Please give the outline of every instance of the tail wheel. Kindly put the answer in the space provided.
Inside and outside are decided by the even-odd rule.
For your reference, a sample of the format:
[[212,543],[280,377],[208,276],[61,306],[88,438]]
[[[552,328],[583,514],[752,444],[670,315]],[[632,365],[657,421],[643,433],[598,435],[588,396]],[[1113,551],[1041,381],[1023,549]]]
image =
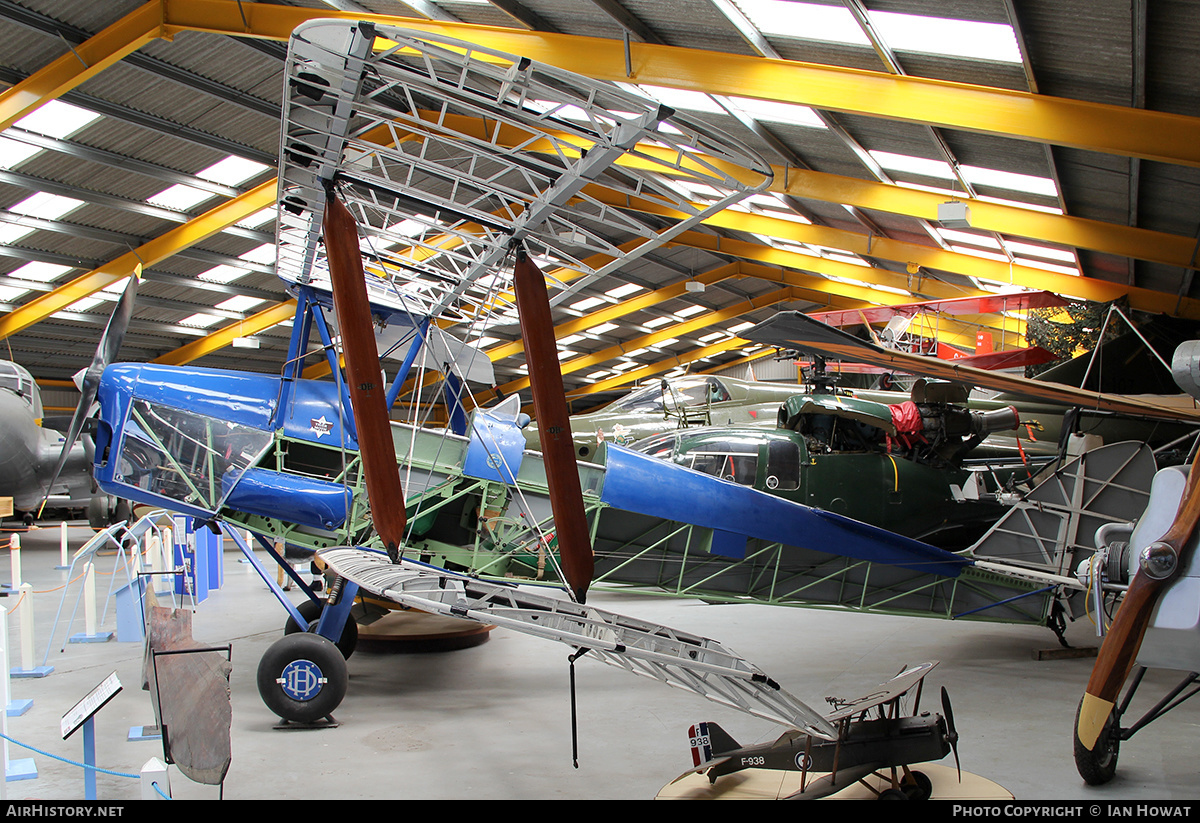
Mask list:
[[300,632],[287,635],[270,646],[260,661],[257,674],[257,683],[260,695],[267,707],[285,720],[301,723],[310,723],[329,716],[340,704],[348,689],[348,671],[342,654],[332,642],[319,635],[306,632]]

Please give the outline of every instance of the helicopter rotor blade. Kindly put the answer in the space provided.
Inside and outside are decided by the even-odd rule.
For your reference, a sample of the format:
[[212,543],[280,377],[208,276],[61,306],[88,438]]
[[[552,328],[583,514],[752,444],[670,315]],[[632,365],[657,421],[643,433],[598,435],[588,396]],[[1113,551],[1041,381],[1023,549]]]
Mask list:
[[124,291],[103,332],[92,360],[79,381],[81,396],[66,431],[63,446],[50,479],[41,506],[45,505],[64,467],[70,452],[81,435],[96,399],[101,377],[105,368],[115,360],[120,350],[133,313],[140,276],[140,269],[129,277]]

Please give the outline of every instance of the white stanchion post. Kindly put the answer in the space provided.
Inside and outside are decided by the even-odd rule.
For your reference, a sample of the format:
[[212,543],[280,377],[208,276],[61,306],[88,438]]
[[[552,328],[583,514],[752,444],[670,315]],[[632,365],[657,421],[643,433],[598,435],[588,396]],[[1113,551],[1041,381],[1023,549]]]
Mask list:
[[167,527],[162,530],[162,537],[159,551],[152,558],[152,572],[161,573],[167,571],[167,554],[173,545],[173,536],[171,528]]
[[34,678],[43,677],[53,672],[54,666],[37,666],[35,662],[34,625],[33,591],[30,583],[23,583],[20,588],[20,593],[14,613],[18,623],[18,633],[20,640],[20,666],[15,669],[9,669],[9,673],[15,678]]
[[68,528],[67,521],[60,522],[60,563],[59,568],[66,568],[70,565],[68,556],[69,550]]
[[0,678],[0,706],[4,706],[4,711],[0,711],[0,728],[3,734],[2,741],[4,773],[4,779],[0,781],[0,799],[7,799],[6,783],[11,781],[37,778],[37,772],[32,759],[9,760],[9,737],[8,708],[11,702],[11,694],[9,672],[8,632],[7,609],[0,605],[0,665],[4,668]]
[[21,587],[17,615],[21,648],[21,668],[30,671],[34,669],[34,613],[32,601],[32,586],[26,582]]
[[171,799],[168,768],[159,758],[153,757],[145,763],[140,772],[140,796],[142,800],[158,800]]
[[96,603],[94,564],[89,562],[86,568],[84,579],[84,600],[85,634],[88,638],[97,634]]
[[20,538],[18,534],[13,534],[10,539],[11,577],[11,584],[14,592],[20,587],[22,581],[21,576]]
[[[2,680],[0,687],[0,700],[5,708],[9,702],[10,688],[7,660],[7,610],[0,605],[0,642],[3,646],[4,651],[3,658],[4,668]],[[3,757],[3,763],[5,771],[5,780],[0,781],[0,800],[7,800],[8,796],[6,787],[9,758],[9,749],[7,711],[3,713],[2,725],[4,737],[2,741]]]

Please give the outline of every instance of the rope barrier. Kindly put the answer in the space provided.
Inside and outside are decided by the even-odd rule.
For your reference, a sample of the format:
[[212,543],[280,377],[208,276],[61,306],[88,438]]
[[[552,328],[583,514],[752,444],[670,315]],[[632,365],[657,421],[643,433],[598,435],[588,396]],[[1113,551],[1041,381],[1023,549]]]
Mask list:
[[140,779],[140,775],[113,771],[96,766],[92,766],[55,755],[28,744],[23,743],[0,732],[0,738],[41,755],[71,765],[86,769],[91,769],[95,771],[114,776],[136,779]]

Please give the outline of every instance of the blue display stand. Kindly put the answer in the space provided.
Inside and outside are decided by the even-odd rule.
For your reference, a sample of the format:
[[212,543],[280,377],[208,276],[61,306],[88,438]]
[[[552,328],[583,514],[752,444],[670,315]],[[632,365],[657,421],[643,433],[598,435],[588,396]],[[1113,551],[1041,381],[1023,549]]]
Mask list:
[[223,547],[224,535],[216,533],[206,526],[202,526],[195,533],[195,552],[199,562],[203,562],[207,577],[208,590],[219,590],[223,584]]
[[144,625],[145,621],[141,602],[145,592],[146,583],[144,578],[138,578],[134,582],[119,589],[115,594],[117,623],[116,638],[118,642],[142,642],[145,637]]
[[182,596],[191,596],[197,604],[207,600],[209,589],[209,554],[207,549],[199,550],[194,529],[194,519],[189,516],[176,516],[174,519],[175,527],[173,531],[173,550],[172,554],[175,565],[184,569],[184,573],[175,578],[175,594]]

